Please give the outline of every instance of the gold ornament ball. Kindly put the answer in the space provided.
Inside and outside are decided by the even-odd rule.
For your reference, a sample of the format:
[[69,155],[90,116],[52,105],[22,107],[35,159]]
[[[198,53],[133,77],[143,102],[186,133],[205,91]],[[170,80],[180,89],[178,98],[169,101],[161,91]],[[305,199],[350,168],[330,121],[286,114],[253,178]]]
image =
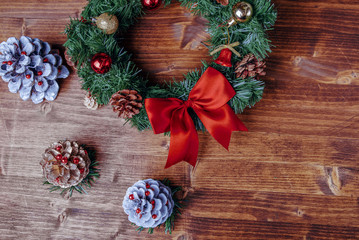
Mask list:
[[232,14],[236,21],[242,23],[246,22],[250,20],[253,14],[253,10],[252,5],[246,2],[242,1],[243,2],[239,2],[233,6],[232,10]]
[[115,15],[111,15],[107,13],[103,13],[103,14],[96,18],[96,24],[98,28],[102,30],[107,34],[112,34],[116,32],[118,28],[119,24],[119,22],[116,16]]

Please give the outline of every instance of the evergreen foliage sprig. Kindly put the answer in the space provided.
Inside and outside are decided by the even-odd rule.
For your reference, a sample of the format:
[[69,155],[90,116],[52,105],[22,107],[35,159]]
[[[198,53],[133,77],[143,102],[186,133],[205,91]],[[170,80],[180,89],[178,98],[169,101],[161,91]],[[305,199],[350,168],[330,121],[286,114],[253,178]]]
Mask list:
[[[81,14],[82,19],[71,19],[65,30],[68,39],[64,45],[67,49],[67,53],[78,66],[78,74],[82,80],[82,88],[92,94],[97,100],[99,104],[107,104],[112,95],[121,89],[132,89],[138,91],[143,98],[163,98],[174,97],[187,100],[188,94],[206,69],[210,66],[215,68],[225,75],[236,92],[235,96],[230,100],[229,104],[236,113],[241,113],[247,107],[251,107],[261,99],[264,88],[264,83],[251,77],[245,79],[237,78],[233,67],[229,68],[212,63],[203,62],[203,67],[199,70],[193,70],[184,75],[184,80],[169,82],[164,86],[148,85],[147,80],[140,75],[140,71],[131,60],[131,55],[121,47],[121,42],[125,32],[140,17],[144,14],[140,0],[89,0],[89,3]],[[207,29],[211,37],[206,43],[210,52],[220,45],[239,41],[240,45],[235,49],[243,56],[250,53],[263,60],[271,51],[271,42],[268,38],[267,31],[272,29],[278,15],[270,0],[245,0],[253,6],[254,13],[251,20],[246,23],[237,24],[228,28],[223,25],[232,17],[232,8],[239,0],[229,0],[228,6],[222,6],[214,0],[180,0],[181,4],[195,14],[199,14],[208,20]],[[116,15],[120,23],[118,32],[111,35],[106,35],[92,23],[93,19],[105,12]],[[102,75],[93,72],[90,66],[90,61],[93,55],[100,52],[107,53],[111,58],[113,63],[110,71]],[[151,127],[145,108],[142,108],[138,114],[127,120],[133,126],[141,130],[150,129]],[[207,131],[195,114],[191,114],[197,130]],[[237,62],[242,59],[234,54],[231,61]],[[169,5],[172,0],[164,0],[165,5]],[[219,53],[212,57],[217,58]]]

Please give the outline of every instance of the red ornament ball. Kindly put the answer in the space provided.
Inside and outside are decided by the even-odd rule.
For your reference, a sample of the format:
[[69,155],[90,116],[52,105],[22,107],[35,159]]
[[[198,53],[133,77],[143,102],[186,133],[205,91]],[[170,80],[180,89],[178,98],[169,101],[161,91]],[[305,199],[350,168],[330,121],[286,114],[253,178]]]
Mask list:
[[91,67],[96,73],[101,74],[107,73],[111,68],[112,62],[112,60],[110,56],[104,53],[98,53],[94,55],[91,61]]
[[84,173],[84,169],[82,167],[80,170],[79,168],[80,174],[82,174]]
[[[56,150],[59,151],[63,148],[61,147],[63,146],[59,145],[57,147],[56,145]],[[31,76],[30,75],[30,77],[31,77]]]
[[155,215],[154,213],[152,216],[153,219],[156,219],[157,217],[156,213]]
[[138,208],[137,210],[136,210],[137,215],[138,214],[142,211]]
[[149,196],[150,194],[149,190],[148,192],[147,190],[145,193],[146,196]]
[[134,200],[134,195],[132,194],[130,194],[129,197],[130,200]]
[[62,159],[62,155],[61,154],[57,154],[59,155],[55,155],[57,156],[55,157],[57,160],[61,160]]
[[147,182],[146,184],[146,187],[147,189],[151,187],[150,186]]
[[31,77],[30,73],[29,75],[28,73],[26,76],[27,79],[30,79]]
[[147,10],[154,10],[158,9],[161,5],[162,4],[162,0],[141,0],[141,3],[144,9],[145,8]]

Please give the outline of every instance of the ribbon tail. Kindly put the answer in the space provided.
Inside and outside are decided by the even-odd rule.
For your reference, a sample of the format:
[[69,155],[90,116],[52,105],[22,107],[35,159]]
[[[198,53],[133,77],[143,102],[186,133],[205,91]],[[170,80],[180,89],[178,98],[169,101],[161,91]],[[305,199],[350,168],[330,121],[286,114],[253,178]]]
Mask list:
[[182,108],[177,110],[172,116],[171,123],[171,129],[170,146],[167,161],[165,168],[168,168],[182,161],[186,161],[194,167],[197,161],[198,149],[199,144],[198,141],[198,136],[193,121],[187,111],[187,108]]
[[228,150],[232,132],[235,131],[249,131],[242,122],[236,115],[229,105],[225,104],[220,108],[216,110],[211,111],[207,111],[195,109],[196,114],[197,114],[210,134],[226,149]]

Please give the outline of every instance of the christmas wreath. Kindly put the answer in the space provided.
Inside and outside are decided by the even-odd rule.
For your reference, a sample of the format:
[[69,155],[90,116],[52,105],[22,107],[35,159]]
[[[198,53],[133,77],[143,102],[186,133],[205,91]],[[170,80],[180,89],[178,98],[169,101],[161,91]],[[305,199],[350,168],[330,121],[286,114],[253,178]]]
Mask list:
[[153,129],[156,134],[171,132],[171,143],[166,168],[181,161],[186,161],[195,166],[198,150],[198,139],[196,130],[207,131],[226,148],[228,148],[231,132],[236,130],[243,131],[247,130],[235,115],[252,106],[261,99],[264,87],[264,83],[258,79],[265,74],[265,64],[264,59],[270,51],[271,43],[266,33],[275,23],[277,14],[270,0],[248,0],[244,1],[232,0],[180,0],[183,6],[187,8],[194,14],[198,14],[208,20],[207,30],[211,37],[205,43],[215,60],[213,63],[204,62],[201,70],[191,71],[184,75],[184,81],[169,83],[165,86],[151,85],[140,75],[140,71],[130,59],[131,55],[120,46],[126,31],[136,20],[144,14],[144,10],[153,10],[162,5],[169,5],[171,0],[134,0],[90,0],[79,19],[72,19],[64,31],[67,35],[66,48],[66,57],[77,70],[77,74],[82,80],[82,88],[89,92],[91,107],[110,103],[117,114],[140,130]]

